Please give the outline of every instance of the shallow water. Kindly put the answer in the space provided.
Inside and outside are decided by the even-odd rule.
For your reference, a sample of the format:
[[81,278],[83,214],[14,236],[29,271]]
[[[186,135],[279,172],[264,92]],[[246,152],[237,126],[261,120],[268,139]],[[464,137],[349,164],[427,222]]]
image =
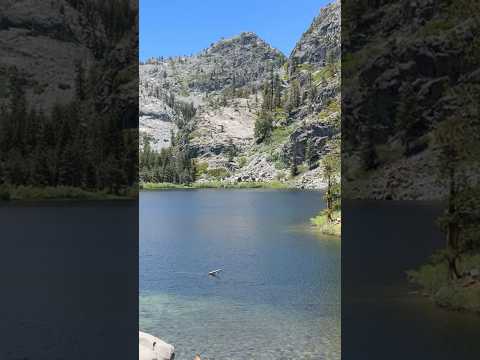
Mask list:
[[[177,359],[192,359],[195,352],[207,359],[340,359],[340,241],[326,238],[308,230],[308,220],[323,207],[322,194],[317,192],[255,190],[199,190],[184,191],[141,192],[140,200],[140,328],[176,346]],[[208,277],[208,271],[219,268],[225,269],[218,278]]]

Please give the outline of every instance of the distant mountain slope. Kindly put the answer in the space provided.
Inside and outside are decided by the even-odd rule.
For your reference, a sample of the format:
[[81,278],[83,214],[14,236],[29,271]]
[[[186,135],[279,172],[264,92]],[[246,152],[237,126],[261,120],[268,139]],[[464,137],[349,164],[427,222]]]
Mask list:
[[170,145],[170,131],[176,129],[176,122],[180,121],[182,115],[175,110],[171,100],[175,98],[186,102],[192,102],[197,106],[205,105],[210,94],[212,99],[230,91],[250,91],[257,92],[271,70],[278,71],[285,60],[282,54],[271,47],[256,35],[252,33],[243,33],[231,39],[221,40],[199,54],[191,57],[181,57],[166,59],[150,59],[147,63],[140,66],[140,121],[142,129],[155,136],[159,147]]
[[[253,33],[246,32],[230,39],[223,39],[196,55],[170,58],[152,58],[140,66],[140,130],[151,139],[156,149],[165,149],[171,146],[175,136],[182,136],[182,143],[188,142],[188,151],[197,163],[197,181],[219,178],[235,181],[295,181],[299,186],[312,187],[322,186],[318,163],[323,154],[329,151],[333,137],[339,140],[339,85],[340,69],[338,59],[340,51],[340,5],[338,0],[320,12],[288,58]],[[299,165],[299,174],[290,175],[290,168]],[[191,107],[195,109],[193,116],[184,110]]]

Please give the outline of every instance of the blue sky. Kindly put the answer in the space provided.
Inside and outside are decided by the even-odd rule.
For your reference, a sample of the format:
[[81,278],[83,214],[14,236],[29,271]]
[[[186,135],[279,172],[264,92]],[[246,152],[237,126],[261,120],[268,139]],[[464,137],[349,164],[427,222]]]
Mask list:
[[165,56],[188,55],[199,52],[222,37],[228,38],[236,35],[244,31],[253,31],[274,47],[288,55],[302,34],[310,25],[313,19],[318,13],[321,7],[329,3],[330,0],[184,0],[140,0],[140,59],[144,60],[153,56]]

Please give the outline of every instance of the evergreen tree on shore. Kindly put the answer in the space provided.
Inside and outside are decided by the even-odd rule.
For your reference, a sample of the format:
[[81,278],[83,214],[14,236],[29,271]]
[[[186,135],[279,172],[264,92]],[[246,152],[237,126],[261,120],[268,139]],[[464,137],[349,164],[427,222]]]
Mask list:
[[132,163],[135,159],[131,148],[136,147],[136,131],[123,129],[119,114],[99,114],[92,107],[93,103],[85,89],[88,80],[82,68],[77,68],[75,97],[70,103],[54,105],[50,112],[45,113],[29,107],[25,98],[24,81],[16,68],[9,69],[10,74],[8,83],[9,105],[3,108],[0,120],[0,183],[9,186],[18,186],[27,185],[37,187],[49,186],[53,187],[64,186],[76,187],[94,191],[106,191],[118,194],[134,184],[136,180],[136,166],[126,166],[128,157]]

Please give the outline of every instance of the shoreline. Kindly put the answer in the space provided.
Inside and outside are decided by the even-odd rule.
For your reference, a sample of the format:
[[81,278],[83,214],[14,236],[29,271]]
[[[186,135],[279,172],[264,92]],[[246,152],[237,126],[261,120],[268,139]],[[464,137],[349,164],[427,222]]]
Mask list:
[[465,255],[458,264],[460,273],[464,275],[456,280],[449,279],[448,266],[445,262],[432,262],[421,265],[417,268],[406,272],[408,282],[415,287],[418,294],[429,299],[430,302],[436,306],[452,311],[463,311],[473,313],[480,314],[480,278],[479,274],[480,264],[480,255],[479,253]]
[[213,189],[264,189],[287,190],[319,191],[325,190],[321,188],[309,189],[303,188],[286,183],[278,182],[235,182],[212,181],[210,182],[206,182],[187,184],[163,183],[147,183],[141,184],[139,190],[142,191],[181,190]]
[[321,212],[317,215],[310,219],[310,223],[315,230],[325,235],[337,237],[341,240],[341,212],[337,211],[334,213],[335,218],[335,222],[331,223],[327,221],[326,213]]
[[118,195],[110,193],[106,191],[91,191],[76,187],[64,186],[60,186],[56,187],[52,186],[41,187],[25,186],[0,186],[0,202],[7,203],[38,201],[55,201],[59,202],[66,201],[111,201],[134,200],[137,196],[132,188],[125,190],[125,195]]

